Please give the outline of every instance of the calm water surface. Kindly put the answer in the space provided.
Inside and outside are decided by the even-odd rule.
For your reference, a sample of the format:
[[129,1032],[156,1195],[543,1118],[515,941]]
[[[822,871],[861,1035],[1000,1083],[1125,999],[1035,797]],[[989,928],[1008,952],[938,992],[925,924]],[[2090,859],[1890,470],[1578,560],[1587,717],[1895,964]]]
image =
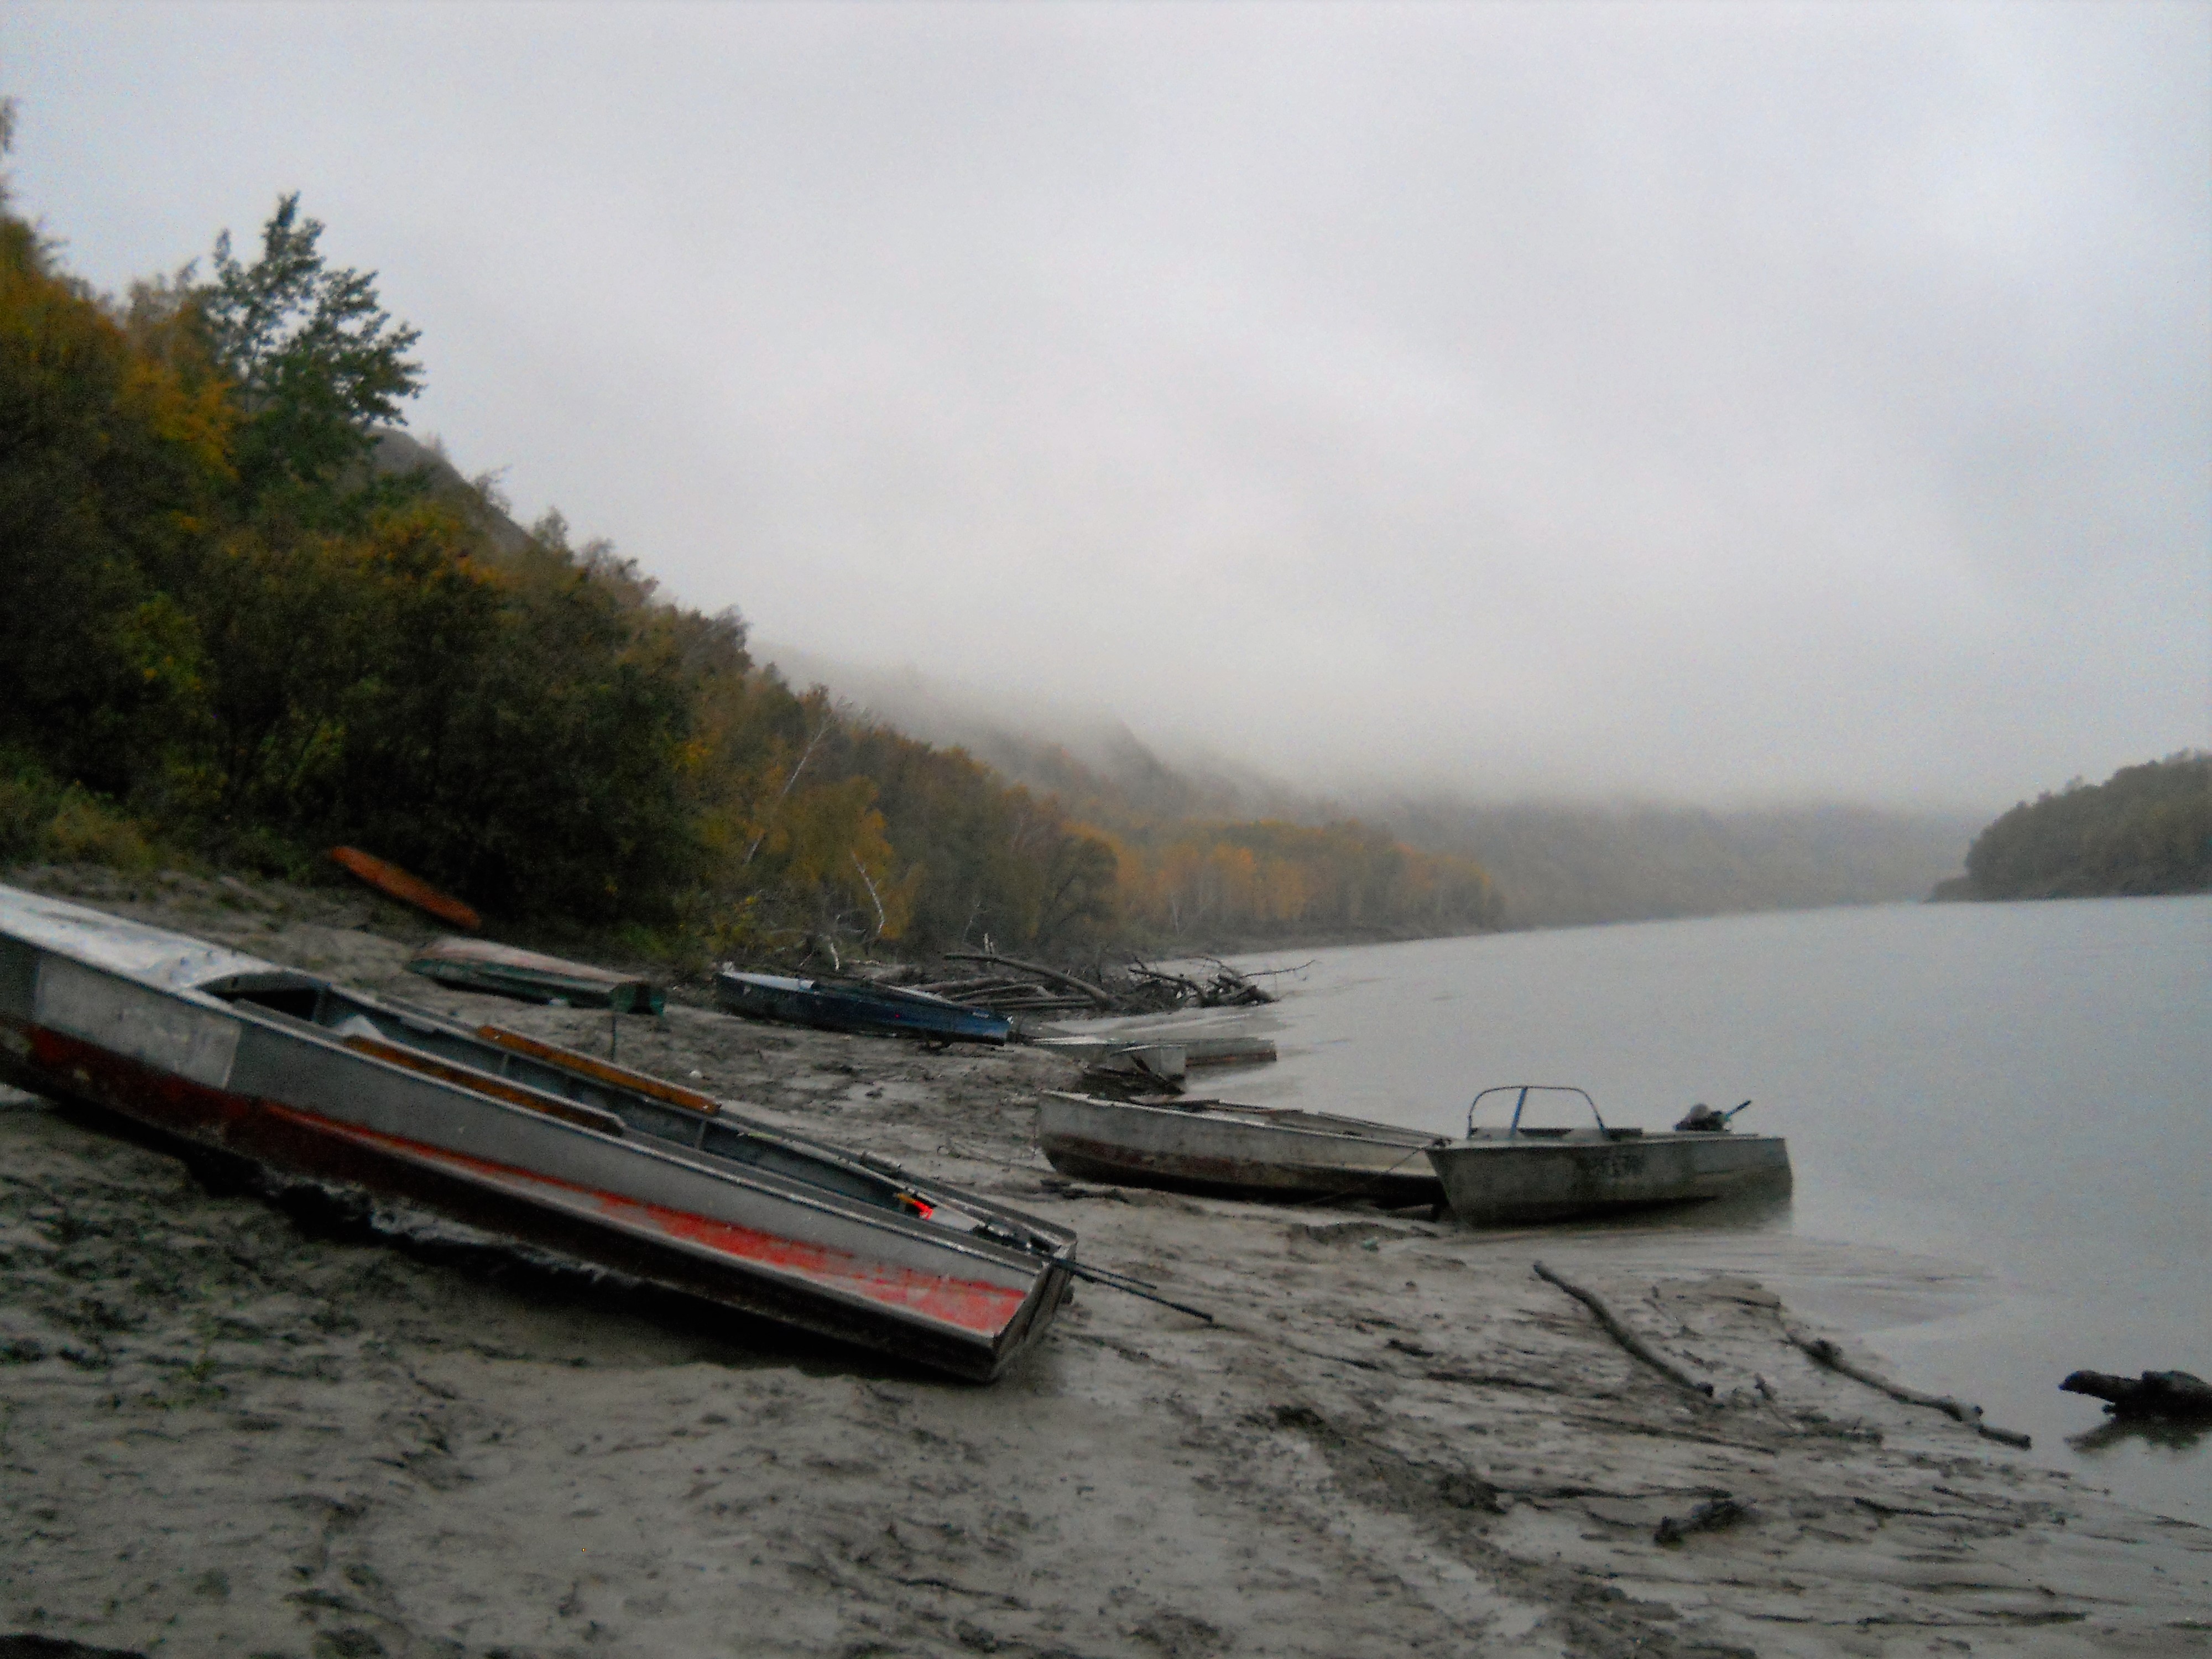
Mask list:
[[1478,1087],[1520,1081],[1571,1082],[1590,1091],[1609,1121],[1665,1128],[1692,1103],[1755,1102],[1737,1126],[1788,1136],[1796,1177],[1790,1205],[1749,1224],[1701,1224],[1696,1213],[1572,1231],[1634,1258],[1755,1272],[1805,1313],[1856,1334],[1906,1382],[1981,1402],[1994,1422],[2033,1434],[2033,1456],[2163,1512],[2212,1523],[2212,1438],[2101,1432],[2101,1407],[2055,1389],[2070,1369],[2212,1370],[2212,898],[1886,907],[1623,926],[1300,952],[1315,959],[1276,1006],[1237,1024],[1277,1037],[1281,1064],[1219,1077],[1224,1098],[1303,1105],[1457,1133]]

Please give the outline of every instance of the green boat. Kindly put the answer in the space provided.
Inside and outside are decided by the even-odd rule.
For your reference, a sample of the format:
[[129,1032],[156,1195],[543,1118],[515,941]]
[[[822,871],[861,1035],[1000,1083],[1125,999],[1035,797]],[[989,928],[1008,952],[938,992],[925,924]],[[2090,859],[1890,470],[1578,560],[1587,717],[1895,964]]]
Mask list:
[[447,937],[434,942],[405,964],[407,970],[454,988],[486,992],[537,1003],[659,1015],[665,1006],[665,990],[643,978],[488,941]]

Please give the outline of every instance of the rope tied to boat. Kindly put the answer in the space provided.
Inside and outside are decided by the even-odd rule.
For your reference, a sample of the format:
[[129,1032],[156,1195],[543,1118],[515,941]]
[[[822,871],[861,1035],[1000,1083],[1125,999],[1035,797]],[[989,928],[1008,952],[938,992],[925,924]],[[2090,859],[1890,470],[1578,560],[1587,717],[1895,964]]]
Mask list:
[[1158,1287],[1146,1281],[1103,1269],[1088,1267],[1071,1261],[1063,1264],[1073,1277],[1157,1303],[1199,1319],[1210,1325],[1216,1322],[1213,1316],[1203,1310],[1176,1301],[1158,1293]]
[[[1352,1186],[1322,1194],[1283,1201],[1285,1207],[1299,1207],[1337,1202],[1344,1199],[1355,1196],[1382,1182],[1415,1159],[1426,1157],[1430,1147],[1425,1146],[1415,1149],[1385,1170],[1370,1174]],[[1432,1144],[1438,1146],[1449,1144],[1442,1136]],[[1442,1206],[1430,1206],[1432,1211]]]

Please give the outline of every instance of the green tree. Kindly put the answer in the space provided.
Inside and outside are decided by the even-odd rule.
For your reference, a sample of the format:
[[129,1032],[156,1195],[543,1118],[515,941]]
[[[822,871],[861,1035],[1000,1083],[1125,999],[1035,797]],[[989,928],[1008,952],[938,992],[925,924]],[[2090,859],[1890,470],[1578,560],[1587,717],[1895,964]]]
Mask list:
[[1983,830],[1966,857],[1968,891],[1974,898],[1999,899],[2167,894],[2212,890],[2212,754],[2185,750],[2163,759],[2120,769],[2101,785],[2089,786],[2077,779],[2063,791],[2019,805]]
[[[7,208],[0,179],[0,737],[43,756],[63,776],[121,794],[163,766],[192,677],[192,630],[160,596],[147,574],[187,558],[228,479],[228,414],[219,384],[193,368],[190,351],[151,356],[82,283],[57,270],[51,245]],[[0,105],[0,150],[10,136],[11,108]]]
[[214,253],[215,280],[198,292],[199,314],[213,359],[233,382],[244,419],[234,448],[241,492],[249,507],[275,498],[298,509],[366,491],[365,473],[376,425],[398,422],[402,404],[422,388],[422,368],[409,356],[420,331],[390,317],[378,297],[374,273],[328,266],[319,247],[325,225],[300,213],[298,194],[284,195],[263,229],[261,254],[249,265],[234,257],[228,232],[219,236]]

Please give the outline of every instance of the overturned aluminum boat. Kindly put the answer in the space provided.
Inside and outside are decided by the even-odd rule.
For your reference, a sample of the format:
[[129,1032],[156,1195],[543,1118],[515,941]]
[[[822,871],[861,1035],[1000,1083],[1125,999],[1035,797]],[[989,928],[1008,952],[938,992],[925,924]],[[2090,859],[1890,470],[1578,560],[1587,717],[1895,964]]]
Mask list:
[[447,937],[432,942],[405,964],[406,969],[450,988],[485,992],[531,1002],[657,1015],[665,1008],[665,991],[648,979],[489,941]]
[[64,902],[0,885],[0,1078],[36,1092],[85,1101],[198,1144],[250,1158],[280,1177],[336,1183],[392,1196],[574,1260],[978,1380],[993,1378],[1040,1335],[1066,1295],[1075,1263],[1073,1233],[908,1174],[886,1162],[816,1144],[738,1116],[706,1095],[496,1028],[468,1026],[216,946]]
[[1115,1101],[1060,1091],[1047,1091],[1039,1102],[1036,1143],[1056,1170],[1079,1178],[1240,1198],[1314,1201],[1365,1200],[1388,1208],[1443,1203],[1443,1188],[1424,1156],[1445,1139],[1423,1132],[1329,1115],[1202,1100]]
[[805,979],[723,969],[714,976],[717,1001],[726,1012],[753,1018],[863,1035],[915,1036],[937,1042],[969,1041],[1000,1045],[1008,1041],[1012,1023],[1006,1017],[973,1008],[926,993],[854,980]]
[[[1717,1114],[1718,1129],[1658,1133],[1607,1125],[1587,1092],[1567,1085],[1510,1085],[1484,1090],[1470,1106],[1468,1139],[1437,1145],[1428,1153],[1455,1215],[1468,1226],[1494,1226],[1547,1222],[1641,1208],[1789,1191],[1792,1179],[1786,1143],[1783,1137],[1734,1133]],[[1522,1121],[1531,1097],[1575,1097],[1588,1109],[1595,1127],[1529,1127]],[[1511,1120],[1503,1127],[1477,1126],[1474,1119],[1485,1101],[1511,1101]]]

